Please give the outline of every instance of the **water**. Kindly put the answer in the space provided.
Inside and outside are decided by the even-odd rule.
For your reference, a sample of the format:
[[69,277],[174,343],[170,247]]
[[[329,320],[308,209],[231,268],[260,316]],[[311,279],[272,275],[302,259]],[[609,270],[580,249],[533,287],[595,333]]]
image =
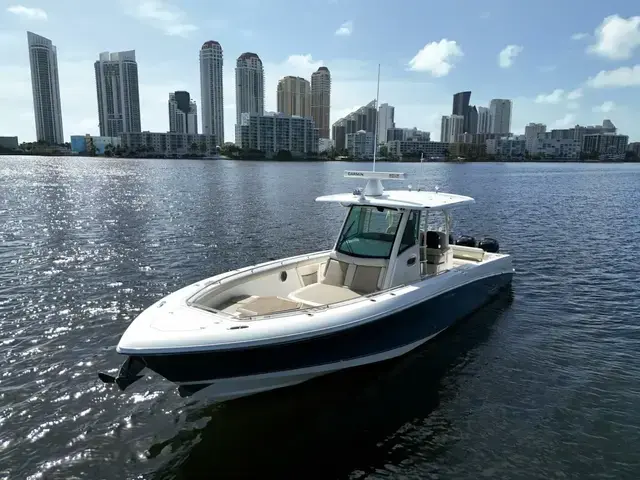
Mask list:
[[[431,187],[472,195],[479,203],[457,213],[456,232],[498,237],[503,250],[514,254],[517,271],[512,295],[499,300],[413,355],[394,362],[327,377],[300,386],[216,406],[181,399],[171,384],[149,375],[122,394],[99,383],[96,373],[121,364],[113,348],[130,321],[153,301],[182,286],[227,269],[332,246],[343,208],[314,204],[317,195],[352,190],[355,182],[341,178],[344,168],[370,168],[354,164],[75,159],[0,157],[0,479],[77,478],[115,479],[258,478],[511,478],[640,478],[640,400],[640,270],[637,254],[640,166],[563,164],[428,164],[424,168]],[[392,164],[383,168],[417,173],[420,166]]]

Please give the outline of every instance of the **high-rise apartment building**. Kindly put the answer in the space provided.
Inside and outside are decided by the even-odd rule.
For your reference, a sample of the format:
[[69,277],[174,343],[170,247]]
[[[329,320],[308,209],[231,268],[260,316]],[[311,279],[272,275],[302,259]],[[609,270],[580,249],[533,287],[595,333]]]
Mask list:
[[471,91],[466,91],[453,94],[452,115],[460,115],[464,117],[463,126],[463,133],[476,133],[477,127],[477,110],[475,106],[471,106],[470,103]]
[[195,101],[191,100],[189,92],[183,91],[177,91],[169,94],[168,109],[169,107],[169,132],[174,133],[198,134],[197,109]]
[[57,58],[57,51],[51,40],[31,32],[27,32],[35,119],[37,140],[46,142],[50,144],[64,144],[58,71]]
[[469,106],[470,102],[471,91],[467,91],[463,92],[460,92],[453,95],[452,115],[465,115]]
[[200,69],[201,102],[202,128],[204,135],[214,135],[217,143],[221,146],[224,142],[224,114],[223,91],[223,52],[220,44],[216,41],[211,40],[204,43],[201,48],[199,55]]
[[612,133],[604,133],[600,134],[584,134],[581,145],[582,152],[589,153],[595,153],[609,155],[624,155],[627,150],[629,142],[629,137],[625,135],[620,135]]
[[305,117],[311,117],[311,85],[309,81],[301,77],[287,76],[279,80],[277,87],[277,111],[286,115],[291,115]]
[[525,128],[525,148],[529,153],[533,153],[536,147],[538,138],[538,134],[546,132],[546,125],[537,123],[529,123]]
[[105,52],[99,54],[99,60],[94,63],[98,106],[100,136],[116,137],[125,132],[141,132],[141,118],[138,73],[138,69],[134,50],[113,53]]
[[340,151],[346,148],[346,135],[362,130],[373,133],[376,128],[378,112],[376,106],[376,100],[373,100],[366,105],[361,107],[335,122],[332,127],[332,132],[336,150]]
[[395,123],[394,119],[395,113],[395,108],[386,103],[383,104],[381,104],[378,110],[378,139],[377,137],[378,144],[382,143],[386,143],[389,139],[387,137],[387,133],[389,129],[395,129]]
[[238,136],[237,144],[240,148],[260,150],[270,156],[284,150],[291,152],[295,156],[303,156],[309,154],[314,154],[318,152],[318,131],[310,117],[289,116],[282,114],[271,114],[263,115],[248,113],[243,113],[237,128]]
[[459,135],[464,133],[464,115],[452,115],[450,116],[443,116],[441,120],[441,130],[440,141],[446,143],[450,143],[457,142]]
[[492,99],[490,103],[490,133],[505,135],[510,134],[511,122],[512,104],[511,100],[505,99]]
[[462,115],[451,115],[450,120],[450,131],[449,142],[453,143],[459,141],[459,135],[465,133],[464,130],[465,117]]
[[236,143],[239,143],[239,133],[238,128],[241,123],[242,113],[264,115],[264,72],[262,62],[257,54],[249,52],[245,52],[238,57],[236,64],[235,74],[236,86]]
[[451,125],[450,127],[451,121],[450,116],[442,116],[441,121],[441,125],[440,142],[444,143],[448,143],[450,140],[450,133]]
[[476,106],[471,105],[467,110],[467,115],[465,115],[464,133],[473,134],[477,133],[478,125],[478,110]]
[[472,133],[485,134],[490,133],[490,113],[489,108],[485,107],[480,107],[480,105],[477,109],[477,127],[476,132],[469,132]]
[[311,115],[317,128],[319,129],[319,138],[329,138],[330,134],[330,118],[331,76],[327,67],[322,66],[315,72],[311,75],[311,89],[312,93],[311,106]]

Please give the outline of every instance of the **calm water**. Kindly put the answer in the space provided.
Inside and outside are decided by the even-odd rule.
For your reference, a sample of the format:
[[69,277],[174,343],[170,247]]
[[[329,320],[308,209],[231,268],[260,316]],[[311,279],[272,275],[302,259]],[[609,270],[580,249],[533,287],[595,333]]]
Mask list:
[[[317,195],[354,189],[354,181],[342,179],[342,171],[353,164],[285,164],[215,161],[110,160],[0,157],[0,479],[66,478],[116,479],[133,478],[166,479],[247,477],[276,478],[448,478],[459,479],[640,478],[640,262],[638,258],[640,165],[500,164],[424,165],[430,186],[474,196],[478,203],[458,213],[455,232],[495,236],[515,258],[517,272],[512,292],[413,355],[391,363],[326,377],[300,386],[216,406],[182,400],[170,383],[149,375],[122,394],[99,383],[95,372],[121,364],[113,348],[130,321],[145,307],[175,289],[227,269],[332,246],[343,211],[339,206],[322,207],[313,203]],[[383,168],[418,173],[419,165],[388,165]]]

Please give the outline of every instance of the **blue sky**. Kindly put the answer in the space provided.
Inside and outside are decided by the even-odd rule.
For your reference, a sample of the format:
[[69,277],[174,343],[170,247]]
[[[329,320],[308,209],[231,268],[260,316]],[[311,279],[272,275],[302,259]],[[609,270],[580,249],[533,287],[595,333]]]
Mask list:
[[528,122],[545,122],[549,128],[598,123],[608,117],[633,141],[640,141],[640,6],[636,0],[614,0],[606,3],[594,0],[539,0],[535,2],[495,0],[434,2],[427,0],[243,0],[206,2],[201,0],[124,0],[102,1],[0,0],[0,135],[18,135],[23,142],[35,139],[26,32],[30,30],[52,39],[58,51],[65,139],[74,134],[99,133],[93,66],[99,52],[135,49],[139,66],[143,130],[160,131],[168,130],[167,98],[170,91],[186,88],[200,105],[198,51],[204,40],[219,40],[224,50],[225,132],[232,132],[235,116],[234,67],[237,56],[245,51],[256,51],[265,65],[266,110],[275,110],[277,80],[286,74],[306,76],[323,64],[332,71],[332,122],[355,108],[375,98],[377,64],[381,63],[380,101],[396,106],[396,125],[431,130],[433,139],[439,139],[440,115],[450,114],[452,93],[463,90],[472,90],[471,104],[487,105],[491,98],[511,98],[514,103],[512,130],[520,134]]

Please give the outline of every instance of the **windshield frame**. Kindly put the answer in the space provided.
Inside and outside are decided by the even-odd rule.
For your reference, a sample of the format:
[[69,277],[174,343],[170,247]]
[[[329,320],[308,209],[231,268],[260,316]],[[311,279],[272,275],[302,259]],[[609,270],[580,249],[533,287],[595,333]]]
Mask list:
[[[353,257],[374,259],[389,260],[391,257],[398,238],[398,233],[406,212],[396,208],[356,204],[350,206],[337,241],[334,248],[337,253]],[[347,249],[343,249],[343,244],[347,235],[352,231],[355,224],[349,221],[353,216],[356,209],[360,211],[359,215],[368,210],[375,211],[382,213],[391,212],[399,217],[393,232],[383,234],[390,235],[393,239],[389,242],[389,247],[388,252],[384,255],[367,254]],[[372,232],[363,232],[367,234]]]

